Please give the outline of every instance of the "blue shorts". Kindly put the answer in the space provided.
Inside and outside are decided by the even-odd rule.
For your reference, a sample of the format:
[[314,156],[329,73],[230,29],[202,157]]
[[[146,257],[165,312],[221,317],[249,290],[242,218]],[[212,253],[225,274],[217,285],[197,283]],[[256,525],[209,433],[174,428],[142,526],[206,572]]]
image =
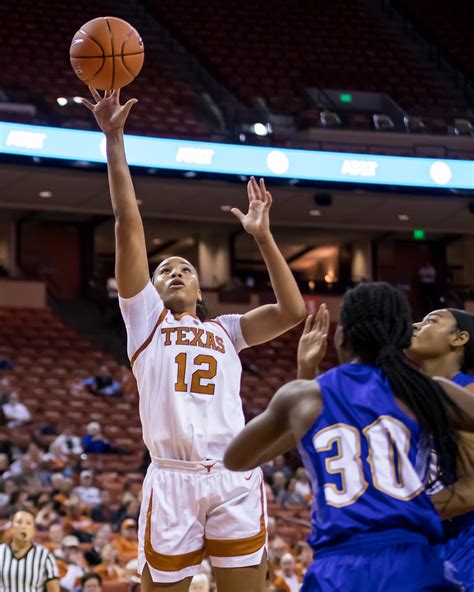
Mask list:
[[438,547],[441,557],[452,567],[457,578],[463,581],[467,592],[474,592],[474,511],[449,521],[442,522],[445,529],[446,540],[444,544]]
[[461,591],[462,587],[459,582],[448,580],[444,572],[444,564],[437,551],[422,535],[402,530],[393,530],[384,532],[354,536],[347,542],[317,550],[315,554],[315,560],[307,571],[301,592],[418,592]]

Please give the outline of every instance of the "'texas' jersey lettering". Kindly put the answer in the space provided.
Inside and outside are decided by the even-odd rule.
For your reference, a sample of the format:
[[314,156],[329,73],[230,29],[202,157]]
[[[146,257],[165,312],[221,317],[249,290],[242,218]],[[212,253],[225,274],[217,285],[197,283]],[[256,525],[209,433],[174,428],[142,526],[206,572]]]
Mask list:
[[213,350],[221,353],[225,353],[225,349],[224,340],[219,336],[202,328],[192,327],[180,327],[165,327],[161,329],[161,333],[164,337],[164,345],[168,346],[172,345],[201,347],[201,348]]

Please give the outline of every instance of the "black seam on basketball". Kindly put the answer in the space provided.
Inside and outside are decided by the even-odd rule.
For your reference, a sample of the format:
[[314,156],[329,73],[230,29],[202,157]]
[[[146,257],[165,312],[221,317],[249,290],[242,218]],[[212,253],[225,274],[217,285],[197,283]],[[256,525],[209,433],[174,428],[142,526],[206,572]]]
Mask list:
[[106,63],[106,59],[103,59],[102,65],[100,67],[91,77],[82,81],[86,84],[90,84],[88,83],[94,79],[100,72],[102,70]]
[[135,52],[124,54],[117,54],[98,56],[72,56],[74,60],[75,59],[98,59],[102,57],[103,58],[114,58],[131,56],[136,55],[140,55],[144,53],[145,52],[141,51],[139,52]]
[[[106,62],[104,55],[104,50],[99,42],[86,31],[82,29],[80,29],[80,33],[81,32],[96,44],[100,49],[102,53],[102,56],[95,56],[98,60],[98,58],[102,58],[102,63],[98,70],[90,77],[87,79],[82,81],[86,84],[88,84],[94,77],[98,75],[104,66]],[[73,59],[77,59],[78,58],[73,57]]]
[[93,37],[86,31],[82,29],[80,29],[80,33],[81,32],[94,42],[100,49],[102,53],[102,56],[96,56],[99,57],[105,57],[104,52],[104,50],[101,44]]
[[[112,51],[114,54],[114,48],[112,30],[109,22],[107,18],[105,18],[105,19],[108,29]],[[112,79],[110,89],[113,89],[114,85],[115,77],[115,60],[116,59],[112,58]]]
[[[121,54],[120,54],[123,67],[127,70],[132,77],[132,79],[135,77],[131,70],[128,67],[124,59],[124,47],[126,43],[134,31],[132,29],[125,38],[122,43],[121,50]],[[126,54],[129,55],[138,55],[142,53],[143,52],[138,52],[134,54]]]

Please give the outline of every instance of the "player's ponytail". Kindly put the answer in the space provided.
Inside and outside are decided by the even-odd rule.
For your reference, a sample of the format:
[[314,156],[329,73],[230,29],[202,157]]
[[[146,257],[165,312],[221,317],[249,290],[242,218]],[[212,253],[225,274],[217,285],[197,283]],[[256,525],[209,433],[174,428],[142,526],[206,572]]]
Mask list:
[[408,405],[415,415],[423,431],[431,440],[438,454],[439,472],[437,479],[447,483],[453,478],[453,470],[458,452],[456,432],[449,418],[449,412],[458,410],[439,385],[410,365],[403,354],[403,350],[409,347],[412,335],[412,323],[409,307],[404,295],[387,283],[361,283],[346,294],[341,314],[341,322],[349,339],[354,353],[365,356],[381,369],[388,380],[393,392]]

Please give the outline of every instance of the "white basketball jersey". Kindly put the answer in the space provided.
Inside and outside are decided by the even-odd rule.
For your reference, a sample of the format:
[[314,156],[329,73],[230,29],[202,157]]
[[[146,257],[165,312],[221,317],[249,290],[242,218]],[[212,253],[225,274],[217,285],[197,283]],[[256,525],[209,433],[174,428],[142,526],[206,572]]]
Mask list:
[[166,309],[151,281],[140,293],[129,299],[120,298],[120,305],[127,330],[127,347],[140,396],[140,414],[144,441],[152,457],[191,461],[222,459],[227,446],[233,438],[245,425],[240,394],[241,366],[238,351],[247,346],[243,338],[240,326],[240,315],[223,315],[212,321],[202,322],[191,314],[174,315]]

